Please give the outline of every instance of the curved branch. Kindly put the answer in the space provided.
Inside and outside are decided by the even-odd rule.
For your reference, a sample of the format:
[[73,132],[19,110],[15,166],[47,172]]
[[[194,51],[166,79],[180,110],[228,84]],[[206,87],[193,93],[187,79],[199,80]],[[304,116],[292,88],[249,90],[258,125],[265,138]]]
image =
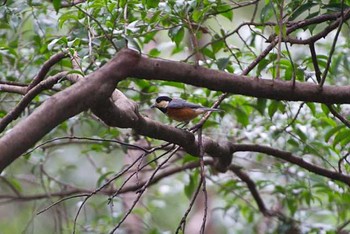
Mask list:
[[16,107],[9,112],[5,117],[0,120],[0,132],[4,131],[8,124],[12,122],[14,120],[18,118],[23,111],[28,105],[36,96],[37,95],[44,90],[49,89],[61,79],[65,77],[67,74],[67,72],[61,72],[41,82],[27,92],[25,96],[21,100]]
[[27,91],[31,90],[34,87],[42,81],[45,77],[49,71],[52,66],[53,66],[64,58],[68,57],[68,53],[66,52],[59,52],[57,53],[49,58],[50,59],[46,61],[41,68],[38,74],[28,86]]
[[261,197],[259,193],[253,180],[244,172],[243,172],[241,168],[235,165],[230,165],[229,170],[231,171],[244,182],[245,182],[247,186],[255,201],[256,202],[260,212],[265,216],[271,216],[276,215],[275,213],[270,210],[267,209],[264,202]]
[[322,176],[338,181],[342,182],[350,186],[350,176],[345,175],[337,172],[328,170],[305,161],[303,158],[296,156],[289,152],[276,149],[271,147],[253,144],[232,144],[231,146],[233,152],[245,151],[254,152],[258,152],[266,154],[283,160],[299,166],[309,171]]
[[306,27],[310,25],[323,23],[327,21],[334,20],[336,20],[344,14],[349,14],[350,10],[350,9],[348,9],[344,11],[344,13],[340,11],[329,14],[325,14],[313,17],[313,18],[306,19],[296,22],[288,22],[287,25],[288,26],[287,31],[286,33],[289,34],[298,29],[300,29]]
[[[319,33],[306,39],[297,39],[289,37],[288,37],[283,41],[293,44],[305,44],[305,45],[313,43],[321,39],[321,38],[325,38],[329,33],[341,25],[342,23],[350,18],[350,9],[349,9],[345,11],[344,12],[344,18],[339,16],[342,16],[342,13],[336,13],[340,15],[338,15],[338,19],[329,25],[323,30]],[[288,34],[288,29],[287,32]]]

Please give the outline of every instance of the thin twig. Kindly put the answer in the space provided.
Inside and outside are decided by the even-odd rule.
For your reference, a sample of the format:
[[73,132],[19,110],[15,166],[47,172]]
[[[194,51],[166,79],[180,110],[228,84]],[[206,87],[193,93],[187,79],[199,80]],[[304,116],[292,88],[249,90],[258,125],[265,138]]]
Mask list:
[[201,178],[196,190],[191,200],[189,205],[180,222],[175,232],[177,234],[178,234],[182,229],[183,233],[185,233],[185,229],[186,223],[187,218],[191,210],[198,195],[202,184],[202,178]]
[[297,111],[297,112],[293,118],[281,131],[282,132],[287,130],[287,128],[294,124],[294,123],[297,119],[299,115],[301,110],[305,104],[304,102],[302,103],[301,103]]
[[152,181],[157,172],[168,162],[177,151],[180,147],[181,146],[177,146],[164,161],[157,166],[152,174],[140,190],[138,190],[138,195],[129,209],[118,223],[109,233],[112,234],[117,230],[129,215],[132,211],[147,188]]
[[290,61],[292,68],[292,85],[293,89],[295,88],[296,80],[296,71],[295,66],[293,61],[292,56],[291,54],[288,46],[286,42],[285,45],[285,46],[287,53],[287,55]]
[[339,173],[342,173],[342,171],[341,167],[342,161],[345,161],[343,160],[348,161],[346,160],[347,158],[350,154],[350,152],[348,152],[348,153],[344,155],[341,159],[339,159],[338,163],[338,167]]
[[333,53],[334,53],[338,38],[339,35],[343,24],[344,22],[344,0],[342,0],[342,8],[341,12],[342,12],[341,16],[341,20],[339,24],[338,29],[334,38],[332,46],[330,52],[328,56],[326,67],[323,73],[320,84],[319,83],[320,87],[323,87],[324,84],[327,76],[327,74],[329,70],[332,59]]
[[61,3],[61,8],[67,8],[83,3],[87,1],[85,0],[71,0],[67,1]]
[[208,196],[206,188],[206,180],[205,171],[204,156],[204,152],[202,138],[202,128],[200,128],[198,132],[198,142],[199,148],[200,166],[200,173],[202,184],[202,189],[204,196],[204,213],[202,223],[200,230],[200,233],[203,234],[205,233],[205,229],[207,217],[208,209]]
[[59,62],[64,58],[68,57],[68,55],[67,51],[62,51],[64,52],[59,52],[50,57],[42,66],[38,74],[27,87],[27,92],[30,90],[42,81],[50,70],[52,66],[53,66]]
[[153,152],[152,148],[151,150],[149,150],[144,148],[137,145],[131,144],[114,139],[95,138],[89,137],[68,136],[63,136],[65,137],[57,137],[46,141],[36,146],[32,149],[24,154],[25,155],[27,155],[31,153],[37,149],[44,146],[45,145],[50,143],[53,142],[61,140],[81,140],[93,142],[104,142],[117,143],[124,146],[141,150],[147,153]]
[[121,176],[136,164],[143,156],[143,154],[136,159],[136,160],[123,170],[111,178],[105,183],[93,192],[88,195],[81,204],[78,210],[74,219],[73,226],[73,234],[75,234],[76,230],[76,226],[78,217],[84,205],[90,197],[97,193],[107,186],[112,182]]
[[283,36],[284,38],[283,31],[283,17],[284,1],[282,0],[283,1],[279,1],[280,6],[279,7],[280,14],[278,18],[276,13],[275,12],[278,23],[279,29],[278,37],[277,50],[277,56],[276,73],[276,79],[280,80],[280,67],[281,57],[282,51],[281,53],[282,47],[281,49],[282,41]]
[[0,177],[4,182],[16,195],[16,196],[20,197],[21,195],[20,191],[4,176],[0,175]]
[[313,42],[309,44],[310,52],[311,52],[311,56],[315,72],[317,82],[320,83],[321,81],[321,76],[322,74],[319,67],[318,63],[317,56],[315,48],[315,43]]
[[[183,171],[200,167],[200,161],[194,161],[181,166],[173,167],[163,171],[154,177],[150,185],[156,184],[158,182],[162,179],[166,178],[172,175]],[[43,199],[49,198],[47,194],[21,195],[19,196],[11,194],[7,194],[3,195],[0,194],[0,199],[7,199],[9,200],[2,203],[7,203],[10,201],[19,201],[24,202]],[[121,194],[134,191],[137,191],[142,188],[147,181],[144,181],[137,184],[133,184],[126,186],[121,189],[115,190],[116,189],[110,190],[102,190],[95,195],[106,195],[111,196],[118,191],[118,194]],[[88,196],[95,191],[75,188],[70,190],[65,189],[61,191],[57,192],[53,192],[49,195],[52,197],[60,197],[76,195]],[[214,161],[210,159],[206,159],[204,162],[205,165],[213,165]],[[69,197],[65,200],[67,200],[73,197]],[[149,161],[146,166],[149,165]],[[72,187],[71,185],[67,187]]]
[[144,169],[147,166],[154,162],[155,162],[174,149],[175,148],[171,148],[166,152],[153,159],[147,163],[141,166],[137,166],[138,170],[134,172],[130,175],[129,176],[123,183],[119,188],[118,190],[117,190],[110,196],[108,204],[109,203],[111,203],[114,197],[116,197],[120,192],[129,180],[136,174],[140,171]]
[[348,120],[343,116],[337,112],[333,105],[329,104],[327,104],[327,106],[331,113],[339,120],[345,125],[349,128],[350,128],[350,121]]
[[80,194],[76,194],[68,197],[65,197],[57,201],[45,208],[37,212],[37,216],[38,215],[42,213],[59,204],[63,202],[64,201],[74,198],[82,197],[87,196],[89,196],[90,193],[81,194],[80,192]]

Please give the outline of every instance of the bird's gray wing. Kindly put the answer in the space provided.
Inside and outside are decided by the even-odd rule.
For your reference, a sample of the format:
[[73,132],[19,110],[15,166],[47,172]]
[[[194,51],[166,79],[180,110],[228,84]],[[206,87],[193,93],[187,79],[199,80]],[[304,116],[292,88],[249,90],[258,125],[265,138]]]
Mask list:
[[168,103],[168,108],[181,108],[185,107],[197,109],[195,108],[204,108],[200,105],[191,103],[184,101],[186,100],[178,99],[174,98],[174,100],[173,98],[169,104]]

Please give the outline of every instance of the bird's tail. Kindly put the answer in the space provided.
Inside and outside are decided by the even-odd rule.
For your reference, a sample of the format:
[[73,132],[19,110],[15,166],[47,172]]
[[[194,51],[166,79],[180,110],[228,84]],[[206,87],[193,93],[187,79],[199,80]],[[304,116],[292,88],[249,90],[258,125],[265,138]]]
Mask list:
[[223,110],[222,109],[214,108],[208,108],[204,107],[206,108],[201,108],[202,110],[207,112],[208,111],[212,111],[212,112],[216,111],[219,112],[223,112]]

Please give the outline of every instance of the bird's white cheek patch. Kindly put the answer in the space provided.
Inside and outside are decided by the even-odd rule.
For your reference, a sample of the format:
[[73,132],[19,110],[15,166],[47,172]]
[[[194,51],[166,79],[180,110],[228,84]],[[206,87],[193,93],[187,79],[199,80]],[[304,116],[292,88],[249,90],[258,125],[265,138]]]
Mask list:
[[160,101],[162,102],[157,103],[157,107],[162,108],[167,108],[169,102],[165,101]]

